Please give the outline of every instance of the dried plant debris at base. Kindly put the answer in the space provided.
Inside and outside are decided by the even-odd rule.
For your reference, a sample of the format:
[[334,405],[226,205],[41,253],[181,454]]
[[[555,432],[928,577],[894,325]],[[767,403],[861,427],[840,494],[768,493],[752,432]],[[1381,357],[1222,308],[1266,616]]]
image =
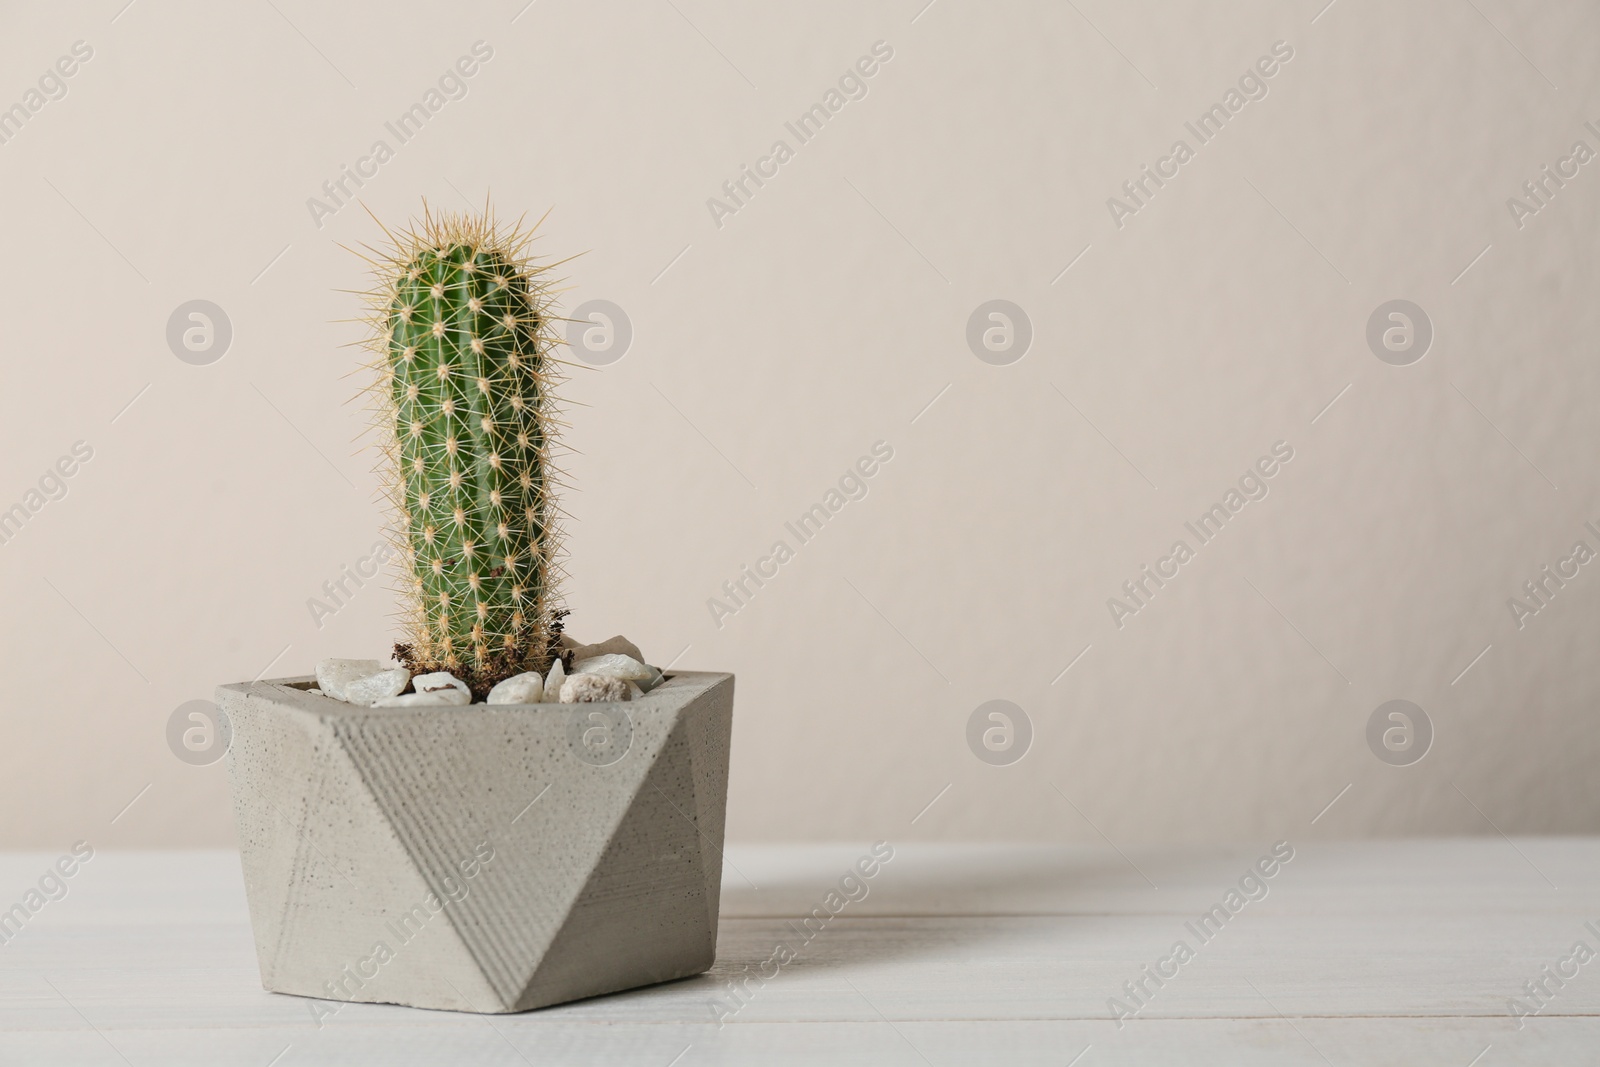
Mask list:
[[486,701],[489,692],[498,682],[527,670],[521,657],[511,654],[492,654],[483,668],[474,665],[449,668],[439,668],[419,657],[409,643],[395,643],[394,658],[414,676],[445,670],[466,684],[471,691],[474,703]]

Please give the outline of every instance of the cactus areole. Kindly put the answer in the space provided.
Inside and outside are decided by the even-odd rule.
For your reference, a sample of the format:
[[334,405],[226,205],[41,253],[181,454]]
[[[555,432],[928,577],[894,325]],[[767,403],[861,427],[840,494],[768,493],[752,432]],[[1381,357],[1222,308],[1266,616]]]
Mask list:
[[396,645],[396,655],[414,672],[446,670],[465,680],[479,699],[493,684],[520,671],[548,669],[560,630],[557,594],[558,513],[554,503],[552,386],[559,377],[552,354],[548,288],[526,251],[532,234],[499,226],[487,212],[480,216],[437,216],[430,213],[411,231],[388,233],[394,244],[375,262],[378,285],[369,295],[378,353],[376,387],[393,534],[405,572],[401,588],[408,639]]

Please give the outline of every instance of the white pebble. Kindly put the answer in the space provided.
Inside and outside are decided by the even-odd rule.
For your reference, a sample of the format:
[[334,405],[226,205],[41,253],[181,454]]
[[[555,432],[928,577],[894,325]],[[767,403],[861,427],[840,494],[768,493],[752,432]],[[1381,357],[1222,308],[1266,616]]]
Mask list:
[[398,695],[404,691],[411,680],[410,673],[405,667],[395,667],[370,676],[345,683],[345,699],[351,703],[370,706],[381,700]]
[[470,692],[464,693],[453,688],[447,688],[430,691],[407,693],[386,698],[377,702],[373,707],[464,706],[471,703]]
[[604,654],[599,656],[574,661],[573,675],[587,674],[643,683],[652,680],[657,672],[651,667],[630,656],[621,654]]
[[573,658],[575,662],[609,654],[621,654],[642,663],[646,660],[638,646],[623,636],[617,635],[602,642],[588,645],[574,645]]
[[346,694],[346,686],[385,671],[385,667],[377,660],[366,660],[330,658],[321,660],[316,666],[316,675],[319,686],[325,696],[340,700],[350,699]]
[[648,692],[660,685],[664,678],[662,671],[633,657],[619,653],[606,653],[601,655],[574,660],[573,674],[588,673],[620,678],[637,684],[642,692]]
[[464,706],[472,703],[472,694],[466,683],[447,672],[433,672],[419,675],[412,679],[413,693],[391,696],[378,701],[372,706],[381,707],[450,706]]
[[543,702],[555,703],[560,701],[562,688],[566,675],[561,659],[557,658],[552,665],[546,679],[543,697]]
[[616,702],[629,700],[629,683],[624,680],[595,674],[574,674],[563,683],[560,696],[560,703]]
[[465,695],[467,704],[471,701],[470,686],[450,673],[441,671],[418,675],[412,681],[412,687],[417,693],[433,692],[454,689]]
[[487,697],[487,704],[503,704],[522,705],[542,702],[544,689],[543,681],[539,672],[529,671],[503,680],[495,685],[490,691]]

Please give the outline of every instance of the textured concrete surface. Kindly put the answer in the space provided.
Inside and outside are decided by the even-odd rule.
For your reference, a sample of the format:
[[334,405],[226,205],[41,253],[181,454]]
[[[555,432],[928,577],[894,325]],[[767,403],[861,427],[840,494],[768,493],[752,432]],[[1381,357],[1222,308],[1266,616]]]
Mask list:
[[233,728],[227,764],[262,982],[268,990],[320,998],[482,1012],[512,1012],[701,973],[715,956],[734,676],[679,672],[642,699],[624,704],[532,705],[363,709],[304,692],[311,678],[222,686],[217,696]]

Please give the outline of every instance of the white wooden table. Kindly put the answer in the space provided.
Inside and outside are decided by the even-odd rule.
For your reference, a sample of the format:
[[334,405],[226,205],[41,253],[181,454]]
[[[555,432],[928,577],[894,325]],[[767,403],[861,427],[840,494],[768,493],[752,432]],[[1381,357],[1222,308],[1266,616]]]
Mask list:
[[[789,923],[815,909],[868,845],[729,847],[718,963],[707,976],[517,1016],[488,1017],[354,1004],[317,1024],[310,1001],[261,991],[236,855],[227,852],[99,853],[0,950],[0,1065],[79,1065],[474,1065],[967,1064],[1470,1065],[1600,1063],[1600,962],[1560,964],[1580,939],[1599,953],[1600,874],[1600,838],[1498,838],[1305,845],[1206,943],[1189,928],[1270,848],[1117,851],[1084,847],[903,845],[867,888],[805,944]],[[712,1005],[732,977],[763,964],[783,940],[799,953],[718,1027]],[[1124,990],[1182,939],[1194,952],[1159,988],[1147,977],[1145,1005],[1119,1029],[1107,999],[1134,1005]],[[23,898],[57,856],[14,853],[0,856],[0,910]],[[1576,971],[1520,1029],[1507,1007],[1546,966]]]

